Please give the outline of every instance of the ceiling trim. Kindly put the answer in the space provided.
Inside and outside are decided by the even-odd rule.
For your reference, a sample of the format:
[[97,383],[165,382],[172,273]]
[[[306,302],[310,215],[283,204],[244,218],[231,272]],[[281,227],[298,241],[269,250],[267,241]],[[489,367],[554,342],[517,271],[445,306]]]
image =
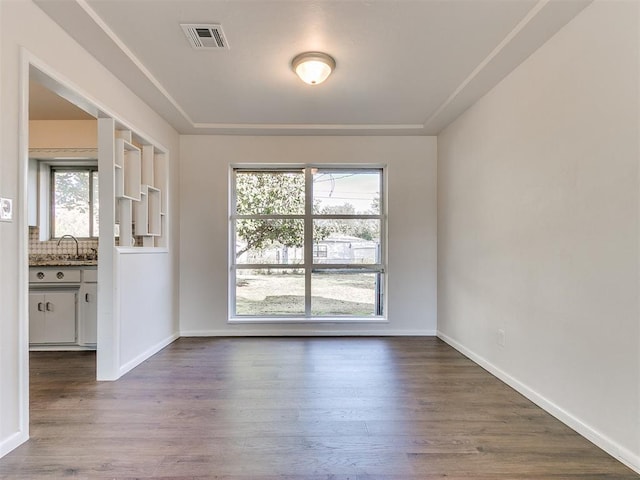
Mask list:
[[279,129],[296,130],[331,130],[336,129],[355,130],[423,130],[424,124],[396,124],[392,125],[384,124],[231,124],[209,123],[195,123],[193,128],[226,129],[256,129],[275,130]]
[[134,54],[118,36],[95,11],[88,4],[85,0],[75,0],[78,4],[130,60],[165,97],[183,117],[185,120],[195,127],[194,123],[187,113],[175,99],[171,95],[162,84],[146,67],[142,61]]
[[500,54],[504,49],[539,13],[551,0],[539,0],[525,16],[505,37],[469,75],[424,123],[425,130],[455,99],[487,66],[494,58]]
[[29,158],[44,159],[52,159],[50,160],[61,159],[67,160],[71,159],[75,160],[98,159],[98,152],[97,148],[68,148],[29,148]]
[[382,124],[252,124],[196,123],[162,84],[87,2],[87,0],[74,0],[96,24],[167,100],[194,130],[213,131],[230,131],[247,134],[262,131],[268,134],[274,134],[278,131],[299,133],[305,131],[318,133],[339,130],[355,132],[386,132],[397,135],[407,131],[416,134],[425,133],[456,99],[487,67],[532,21],[552,0],[539,0],[522,19],[504,38],[473,70],[458,86],[448,98],[421,124],[400,124],[396,125]]

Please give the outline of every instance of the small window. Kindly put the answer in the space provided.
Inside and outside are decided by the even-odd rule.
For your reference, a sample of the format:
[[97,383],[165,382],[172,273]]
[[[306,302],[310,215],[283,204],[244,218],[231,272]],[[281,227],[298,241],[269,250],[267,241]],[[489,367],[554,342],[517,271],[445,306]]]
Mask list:
[[51,167],[51,238],[59,238],[64,235],[72,235],[78,238],[95,238],[99,236],[99,206],[98,183],[98,172],[97,167]]
[[328,254],[328,246],[326,245],[321,245],[316,243],[313,247],[313,254],[314,258],[327,258]]
[[340,319],[379,319],[384,317],[383,295],[385,275],[384,243],[385,219],[383,204],[383,168],[328,168],[303,166],[296,168],[233,169],[231,210],[231,315],[234,320],[250,319],[295,318],[303,320]]

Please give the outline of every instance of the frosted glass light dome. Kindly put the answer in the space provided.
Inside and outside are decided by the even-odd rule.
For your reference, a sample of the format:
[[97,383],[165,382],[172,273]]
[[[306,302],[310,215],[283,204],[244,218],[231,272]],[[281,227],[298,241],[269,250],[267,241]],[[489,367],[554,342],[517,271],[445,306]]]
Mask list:
[[292,62],[292,67],[296,74],[306,83],[312,85],[316,85],[325,81],[335,68],[335,60],[330,56],[321,52],[308,52],[297,55]]

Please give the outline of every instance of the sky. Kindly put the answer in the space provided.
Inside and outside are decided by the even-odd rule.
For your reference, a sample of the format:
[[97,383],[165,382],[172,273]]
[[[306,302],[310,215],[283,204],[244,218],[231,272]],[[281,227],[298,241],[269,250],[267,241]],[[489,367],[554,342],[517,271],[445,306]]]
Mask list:
[[375,198],[379,198],[380,188],[380,172],[368,172],[358,173],[346,171],[328,172],[321,171],[314,175],[314,183],[313,188],[314,196],[314,200],[320,200],[320,208],[327,206],[339,206],[349,203],[355,207],[357,213],[370,213],[371,209],[371,205]]

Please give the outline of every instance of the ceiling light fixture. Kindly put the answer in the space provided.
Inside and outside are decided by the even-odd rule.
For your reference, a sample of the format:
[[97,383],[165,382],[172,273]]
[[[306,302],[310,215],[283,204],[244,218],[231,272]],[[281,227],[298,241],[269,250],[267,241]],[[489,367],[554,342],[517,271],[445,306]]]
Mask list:
[[326,80],[335,68],[336,64],[334,59],[326,53],[318,52],[306,52],[298,55],[292,60],[292,67],[295,72],[300,78],[304,82],[311,85],[316,85],[321,83]]

